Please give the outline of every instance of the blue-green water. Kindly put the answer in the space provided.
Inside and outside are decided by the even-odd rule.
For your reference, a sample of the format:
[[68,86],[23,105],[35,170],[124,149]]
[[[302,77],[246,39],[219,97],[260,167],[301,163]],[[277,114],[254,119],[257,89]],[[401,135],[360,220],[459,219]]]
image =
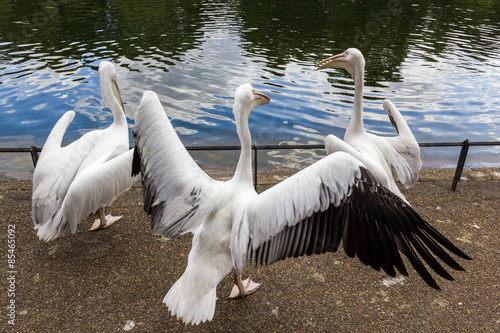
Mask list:
[[[122,1],[44,0],[37,2],[0,0],[0,147],[17,147],[42,146],[54,123],[66,110],[75,110],[77,114],[65,137],[65,143],[69,143],[88,131],[108,126],[113,118],[101,100],[97,68],[101,60],[113,61],[117,68],[120,88],[132,129],[134,112],[144,90],[154,90],[158,95],[185,145],[238,145],[231,109],[234,91],[239,84],[249,82],[272,98],[271,104],[255,109],[249,117],[253,140],[259,144],[319,144],[330,132],[342,138],[350,118],[353,98],[353,84],[349,74],[341,70],[315,71],[315,63],[354,45],[364,53],[366,60],[365,93],[365,125],[370,132],[382,135],[393,135],[393,130],[382,108],[383,99],[390,98],[402,112],[419,142],[500,141],[500,3],[496,1],[224,1]],[[270,151],[259,154],[259,166],[303,167],[325,154],[319,151]],[[422,154],[425,167],[455,166],[460,148],[423,148]],[[500,166],[500,149],[496,147],[471,147],[466,166]],[[231,168],[237,161],[235,154],[208,153],[194,155],[204,167]],[[13,154],[0,154],[0,171],[31,171],[30,157]]]

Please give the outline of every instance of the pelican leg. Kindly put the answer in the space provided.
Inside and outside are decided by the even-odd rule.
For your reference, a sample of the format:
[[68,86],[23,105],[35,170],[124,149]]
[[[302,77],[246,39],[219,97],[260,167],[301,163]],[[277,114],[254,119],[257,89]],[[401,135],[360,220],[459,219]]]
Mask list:
[[104,214],[104,208],[100,207],[102,208],[99,208],[96,214],[95,214],[97,218],[94,222],[89,231],[94,231],[106,228],[110,226],[123,217],[121,216],[113,216],[109,213],[106,217]]
[[249,295],[256,291],[261,285],[261,283],[256,283],[252,281],[250,277],[242,282],[241,275],[242,274],[234,274],[234,282],[235,284],[228,298],[233,299]]

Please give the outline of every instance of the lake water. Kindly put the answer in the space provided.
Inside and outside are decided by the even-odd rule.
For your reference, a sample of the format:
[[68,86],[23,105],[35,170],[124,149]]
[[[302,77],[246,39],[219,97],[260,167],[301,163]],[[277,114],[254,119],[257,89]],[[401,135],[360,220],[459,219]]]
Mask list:
[[[120,87],[132,130],[134,113],[145,90],[153,90],[157,93],[185,145],[239,145],[231,110],[235,88],[246,81],[272,98],[271,104],[256,108],[249,117],[253,141],[259,144],[320,144],[330,132],[342,138],[350,119],[353,99],[353,83],[348,73],[339,69],[315,72],[315,63],[354,45],[364,53],[366,61],[365,90],[365,126],[370,133],[393,135],[394,131],[382,108],[382,99],[389,98],[402,111],[418,142],[500,141],[500,5],[498,1],[255,1],[174,1],[156,0],[142,1],[42,0],[32,3],[3,0],[0,11],[0,147],[28,147],[33,144],[41,147],[55,122],[68,110],[75,110],[77,114],[65,137],[65,145],[91,130],[108,126],[113,117],[101,100],[97,70],[100,60],[112,61],[117,69]],[[258,165],[263,168],[278,166],[302,168],[325,154],[321,151],[280,151],[260,152]],[[422,148],[422,156],[425,167],[455,166],[460,148]],[[500,147],[470,147],[466,166],[500,166]],[[210,152],[193,154],[201,165],[214,168],[231,168],[237,163],[237,153]],[[33,167],[28,154],[0,154],[0,171],[31,171]]]

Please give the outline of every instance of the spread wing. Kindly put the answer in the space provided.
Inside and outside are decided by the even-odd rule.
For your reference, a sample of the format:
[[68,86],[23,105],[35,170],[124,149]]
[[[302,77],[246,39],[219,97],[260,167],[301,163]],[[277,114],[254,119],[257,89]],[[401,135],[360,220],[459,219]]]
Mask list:
[[423,262],[444,278],[453,279],[436,259],[435,256],[454,269],[462,270],[461,266],[446,252],[444,248],[463,258],[471,259],[420,217],[413,209],[397,196],[382,186],[360,162],[350,155],[343,152],[337,152],[326,157],[316,163],[261,194],[247,206],[239,225],[233,228],[232,245],[234,266],[242,270],[247,259],[255,258],[257,264],[270,264],[286,258],[337,251],[341,243],[347,255],[359,258],[361,262],[378,270],[382,269],[391,276],[396,276],[395,268],[402,274],[408,274],[399,253],[404,254],[426,283],[435,288],[440,289]]
[[146,90],[140,103],[134,128],[134,133],[136,140],[133,165],[133,173],[142,172],[144,203],[144,209],[147,213],[152,215],[152,231],[168,238],[175,238],[187,232],[194,232],[201,223],[199,208],[205,197],[212,195],[218,182],[209,177],[195,162],[185,148],[171,124],[156,94]]
[[407,188],[412,187],[416,182],[418,178],[418,173],[422,166],[420,155],[420,148],[409,127],[399,111],[393,103],[386,99],[383,104],[384,109],[398,134],[398,137],[384,137],[374,136],[375,141],[383,153],[386,160],[398,177],[402,184]]

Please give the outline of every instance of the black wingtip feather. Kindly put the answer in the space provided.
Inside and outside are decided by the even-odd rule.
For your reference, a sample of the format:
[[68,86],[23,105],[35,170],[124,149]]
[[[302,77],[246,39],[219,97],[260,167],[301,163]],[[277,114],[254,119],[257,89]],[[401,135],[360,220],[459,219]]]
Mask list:
[[448,280],[453,280],[453,278],[439,263],[417,237],[410,233],[408,236],[410,242],[424,260],[437,274],[444,278]]
[[132,165],[131,176],[134,177],[138,175],[141,171],[141,164],[142,164],[138,146],[136,145],[135,144],[133,155]]
[[442,245],[450,251],[456,255],[464,259],[468,260],[472,260],[472,258],[459,249],[457,246],[452,243],[427,222],[423,221],[425,227],[423,229],[425,230],[435,239]]
[[399,130],[397,124],[394,120],[393,116],[391,115],[389,115],[389,118],[391,123],[395,129],[398,134],[399,134]]
[[430,237],[428,235],[424,230],[417,230],[420,232],[417,234],[419,237],[431,251],[450,267],[458,271],[462,271],[465,269],[456,261],[445,251]]

